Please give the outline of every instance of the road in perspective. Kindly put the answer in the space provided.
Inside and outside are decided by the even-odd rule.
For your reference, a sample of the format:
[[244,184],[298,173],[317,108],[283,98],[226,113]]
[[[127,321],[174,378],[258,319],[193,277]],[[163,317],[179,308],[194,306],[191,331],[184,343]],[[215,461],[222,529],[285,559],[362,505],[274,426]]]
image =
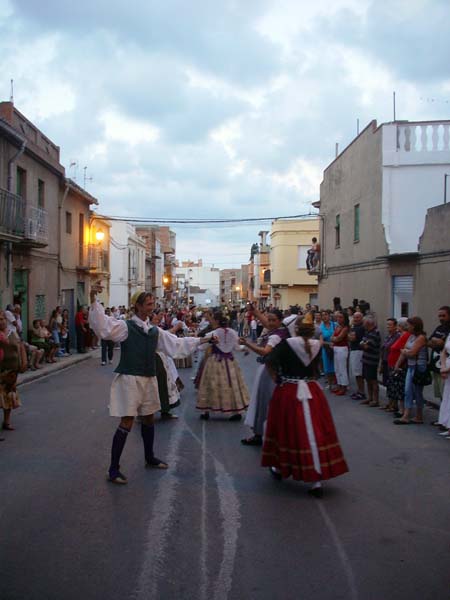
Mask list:
[[[170,463],[169,471],[146,471],[139,426],[133,429],[122,457],[122,469],[130,481],[125,487],[106,482],[111,438],[116,422],[108,416],[107,405],[114,366],[103,366],[96,357],[20,388],[23,406],[14,413],[15,432],[5,432],[0,449],[0,476],[2,495],[0,518],[0,599],[5,600],[125,600],[169,599],[260,600],[337,599],[350,600],[445,600],[449,598],[450,512],[448,508],[449,442],[440,438],[430,425],[395,427],[386,413],[345,398],[328,397],[350,473],[326,483],[324,499],[309,497],[306,485],[292,481],[277,482],[260,465],[260,448],[242,446],[239,440],[250,433],[243,424],[218,417],[202,422],[196,412],[192,368],[179,371],[185,385],[178,420],[156,422],[156,454]],[[247,381],[250,386],[257,366],[253,356],[238,356]],[[435,411],[427,408],[426,422],[434,421]]]

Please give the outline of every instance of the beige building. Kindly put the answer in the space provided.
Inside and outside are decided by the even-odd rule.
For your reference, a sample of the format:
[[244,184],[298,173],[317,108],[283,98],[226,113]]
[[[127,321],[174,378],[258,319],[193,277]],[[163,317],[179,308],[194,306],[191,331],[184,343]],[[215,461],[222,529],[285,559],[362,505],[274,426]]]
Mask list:
[[268,231],[259,231],[260,242],[252,245],[250,252],[250,259],[246,273],[248,282],[247,285],[247,296],[249,301],[257,305],[261,309],[268,305],[271,291],[270,284],[271,280],[270,259],[270,247],[267,240]]
[[448,233],[449,209],[447,204],[443,204],[445,196],[444,183],[448,185],[446,174],[450,173],[450,121],[410,122],[406,121],[386,123],[379,126],[373,120],[325,170],[320,193],[320,212],[322,219],[322,257],[319,281],[319,299],[321,307],[333,307],[333,297],[339,297],[342,305],[347,306],[362,299],[370,303],[372,310],[377,314],[382,330],[386,318],[417,315],[424,317],[427,332],[436,326],[436,312],[439,306],[450,304],[449,283],[450,237]]
[[271,242],[270,259],[271,303],[278,308],[285,309],[292,305],[299,305],[304,307],[307,303],[316,304],[318,288],[316,275],[309,274],[306,265],[307,252],[311,247],[313,237],[319,238],[319,217],[313,217],[308,219],[276,220],[272,223],[270,238]]
[[220,271],[220,303],[223,305],[240,305],[241,301],[241,269],[224,269]]
[[109,224],[102,219],[92,220],[90,205],[98,205],[98,201],[75,182],[70,179],[66,179],[61,198],[59,209],[59,235],[58,246],[60,247],[57,289],[60,290],[59,304],[68,309],[71,316],[83,305],[88,304],[90,287],[95,282],[101,278],[104,288],[100,298],[107,305],[109,298]]
[[7,140],[5,149],[6,155],[2,151],[3,175],[1,185],[6,192],[8,208],[15,210],[18,238],[8,247],[7,301],[19,302],[22,306],[24,331],[28,330],[34,318],[48,319],[49,313],[58,303],[58,208],[61,196],[61,187],[66,178],[64,168],[60,163],[59,147],[52,142],[17,110],[11,102],[2,102],[0,106],[0,117],[23,141],[22,145],[11,144],[12,136]]
[[[0,106],[0,244],[4,245],[0,250],[0,305],[15,302],[21,303],[25,335],[30,328],[34,318],[41,318],[48,321],[51,312],[58,304],[69,310],[72,333],[74,315],[79,305],[87,302],[91,277],[92,250],[90,220],[90,205],[97,204],[97,200],[71,180],[65,178],[65,170],[60,161],[60,149],[9,102],[2,102]],[[105,248],[101,270],[94,266],[92,276],[106,275],[108,255]]]

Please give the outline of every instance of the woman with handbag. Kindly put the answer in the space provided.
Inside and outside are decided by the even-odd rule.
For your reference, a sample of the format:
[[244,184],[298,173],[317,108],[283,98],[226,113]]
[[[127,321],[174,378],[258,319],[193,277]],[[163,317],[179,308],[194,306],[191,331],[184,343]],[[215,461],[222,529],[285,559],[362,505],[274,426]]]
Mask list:
[[[424,404],[423,391],[424,385],[427,385],[427,375],[430,375],[427,368],[428,360],[427,339],[423,327],[423,320],[419,317],[412,317],[407,320],[409,333],[411,334],[401,352],[395,368],[400,368],[401,364],[406,361],[407,367],[405,386],[405,390],[404,411],[401,417],[394,420],[394,424],[400,425],[411,424],[423,424],[423,408]],[[415,403],[416,407],[416,414],[414,419],[410,418]]]
[[17,343],[11,339],[7,332],[8,327],[6,315],[4,311],[0,311],[0,354],[1,358],[0,365],[0,406],[3,410],[4,416],[2,427],[3,430],[11,431],[15,429],[10,424],[11,410],[20,407],[20,400],[16,388],[17,376],[20,368],[19,359],[19,347]]

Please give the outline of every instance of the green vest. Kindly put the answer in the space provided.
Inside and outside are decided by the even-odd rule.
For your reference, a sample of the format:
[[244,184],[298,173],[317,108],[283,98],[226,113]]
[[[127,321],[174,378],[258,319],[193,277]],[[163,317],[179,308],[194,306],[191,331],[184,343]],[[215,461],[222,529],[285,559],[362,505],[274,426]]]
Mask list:
[[120,361],[115,371],[117,373],[138,376],[152,377],[156,375],[156,365],[155,356],[157,345],[159,332],[158,327],[152,327],[147,333],[132,320],[126,321],[128,329],[128,336],[126,340],[121,343],[121,352]]

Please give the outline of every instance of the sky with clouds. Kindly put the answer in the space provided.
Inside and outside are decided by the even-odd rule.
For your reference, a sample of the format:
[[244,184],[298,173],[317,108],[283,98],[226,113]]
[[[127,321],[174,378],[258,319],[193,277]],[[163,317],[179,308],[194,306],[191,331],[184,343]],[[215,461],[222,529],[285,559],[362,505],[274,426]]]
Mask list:
[[[354,137],[358,118],[361,129],[374,118],[383,123],[393,119],[392,94],[396,90],[398,119],[421,120],[448,119],[450,110],[450,2],[446,0],[293,0],[130,0],[126,3],[115,0],[0,0],[0,100],[9,100],[11,77],[14,81],[14,100],[17,108],[59,146],[67,174],[83,185],[83,167],[87,165],[87,190],[100,200],[100,211],[111,215],[170,218],[240,218],[307,214],[318,195],[323,170],[334,157],[336,142],[342,150]],[[222,268],[246,262],[259,230],[271,225],[214,228],[176,227],[178,258],[203,259]]]

